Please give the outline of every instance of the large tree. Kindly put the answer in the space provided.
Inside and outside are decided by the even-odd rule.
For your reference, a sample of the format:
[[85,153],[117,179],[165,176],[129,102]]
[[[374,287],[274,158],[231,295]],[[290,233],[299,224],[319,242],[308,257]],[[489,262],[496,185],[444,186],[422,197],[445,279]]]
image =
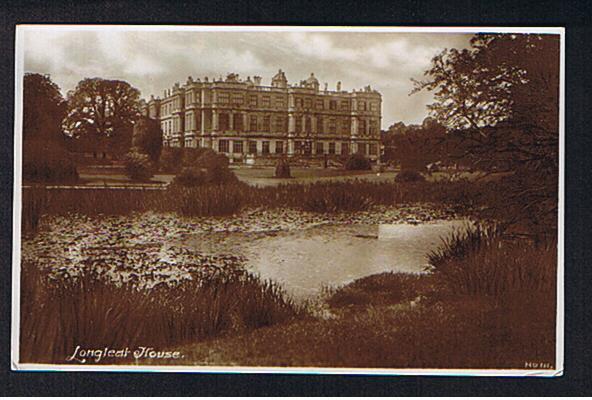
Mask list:
[[508,190],[504,192],[505,200],[498,204],[498,210],[513,222],[528,218],[532,225],[538,225],[541,231],[556,222],[559,134],[559,35],[505,34],[478,34],[473,37],[468,49],[446,49],[433,58],[431,67],[425,72],[426,80],[415,81],[414,93],[423,90],[433,91],[435,101],[429,107],[432,116],[452,131],[463,137],[466,145],[463,157],[469,158],[478,166],[490,165],[503,166],[511,176],[507,180]]
[[139,109],[140,91],[124,81],[95,78],[88,78],[79,82],[75,90],[68,93],[68,112],[63,124],[65,132],[72,137],[77,137],[93,135],[99,138],[116,138],[124,134],[130,134],[134,123],[140,115]]
[[66,102],[61,94],[60,89],[51,79],[48,75],[43,75],[35,73],[26,73],[24,77],[23,94],[23,137],[25,140],[32,139],[59,141],[63,138],[61,127],[61,123],[66,114]]

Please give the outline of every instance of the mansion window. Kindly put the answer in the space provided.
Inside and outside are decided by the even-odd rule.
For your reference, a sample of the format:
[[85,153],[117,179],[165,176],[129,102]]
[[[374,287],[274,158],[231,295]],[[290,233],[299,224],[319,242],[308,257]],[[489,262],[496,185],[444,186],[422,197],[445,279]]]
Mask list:
[[219,152],[224,153],[228,153],[229,151],[229,141],[224,139],[220,139],[222,140],[219,140]]
[[276,96],[274,102],[276,108],[283,108],[285,105],[284,98],[281,96]]
[[283,141],[276,141],[275,144],[275,153],[278,154],[282,154],[283,152]]
[[189,131],[194,130],[193,121],[194,123],[194,117],[193,112],[189,112],[186,114],[185,123],[185,131]]
[[249,98],[249,106],[253,107],[257,107],[258,103],[258,100],[257,95],[250,95]]
[[371,102],[370,105],[370,110],[373,111],[378,111],[378,103],[374,102]]
[[302,108],[303,106],[303,99],[301,98],[296,98],[295,101],[295,107],[298,108]]
[[350,146],[348,142],[342,142],[341,147],[341,154],[344,155],[349,155],[350,153]]
[[366,133],[366,120],[362,120],[364,119],[358,121],[358,135],[365,135]]
[[317,142],[316,145],[316,154],[324,154],[324,143],[322,142]]
[[330,154],[334,154],[336,153],[335,149],[336,145],[335,147],[335,142],[330,142],[329,144],[328,153]]
[[367,154],[367,144],[365,143],[358,143],[358,154],[365,155]]
[[330,118],[329,120],[328,129],[330,134],[335,134],[336,132],[336,119],[334,118]]
[[317,117],[317,132],[319,133],[323,133],[324,131],[324,119],[321,117]]
[[296,133],[301,133],[302,131],[302,117],[300,116],[295,116],[295,129]]
[[251,115],[249,121],[249,131],[253,131],[251,132],[257,131],[257,116],[255,115]]
[[229,122],[230,121],[229,114],[227,113],[220,113],[219,116],[219,130],[224,131],[229,130],[230,127]]
[[269,154],[270,152],[270,142],[268,141],[262,141],[262,154]]
[[238,140],[240,141],[235,140],[234,142],[233,140],[233,153],[243,154],[243,141]]
[[284,117],[279,116],[275,118],[275,124],[274,131],[277,132],[283,132],[286,130],[285,125],[285,121],[286,121]]
[[372,155],[377,155],[378,151],[378,147],[376,143],[371,143],[369,146],[369,154]]
[[329,103],[329,109],[332,110],[336,110],[337,106],[337,102],[334,100],[330,100]]
[[249,141],[248,144],[248,150],[249,154],[256,154],[257,152],[257,142],[255,141]]
[[366,102],[364,101],[359,101],[358,104],[358,111],[366,111]]
[[186,104],[190,105],[193,101],[193,92],[188,92],[186,95]]
[[323,110],[324,108],[324,101],[323,99],[320,99],[316,100],[316,109],[319,110]]
[[221,92],[217,94],[217,102],[223,104],[228,104],[230,98],[228,93],[224,92]]
[[342,100],[340,106],[341,110],[348,110],[349,108],[349,102],[346,100]]
[[310,117],[306,117],[305,120],[305,132],[310,133],[312,130],[312,121]]
[[351,129],[350,123],[349,119],[343,119],[341,122],[341,133],[344,134],[349,134]]
[[263,132],[270,132],[271,130],[271,118],[269,115],[265,115],[263,118],[263,122],[262,129]]
[[308,98],[307,97],[304,101],[304,108],[308,109],[312,108],[312,99]]
[[375,135],[378,133],[378,129],[377,127],[378,125],[376,120],[370,120],[369,129],[370,136],[371,135]]
[[236,131],[242,131],[244,130],[243,123],[243,115],[238,113],[234,114],[233,115],[233,130]]
[[271,100],[270,96],[263,96],[262,99],[262,107],[267,107],[268,109],[271,105]]
[[242,95],[238,94],[234,94],[232,97],[232,104],[236,106],[240,106],[244,103],[244,99]]

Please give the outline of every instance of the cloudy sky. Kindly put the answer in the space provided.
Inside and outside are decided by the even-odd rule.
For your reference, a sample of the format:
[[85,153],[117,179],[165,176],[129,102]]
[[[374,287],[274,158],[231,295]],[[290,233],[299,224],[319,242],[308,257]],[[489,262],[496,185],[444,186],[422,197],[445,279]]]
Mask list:
[[255,75],[262,76],[264,85],[269,85],[271,78],[281,67],[290,83],[297,83],[314,72],[323,86],[326,81],[330,89],[335,89],[337,81],[341,81],[343,90],[359,89],[369,84],[383,94],[383,129],[395,122],[420,123],[426,116],[426,106],[431,100],[431,93],[422,93],[409,96],[412,85],[410,78],[421,78],[432,57],[444,48],[467,47],[470,35],[455,33],[353,32],[265,32],[209,31],[205,32],[187,31],[126,31],[109,29],[95,30],[64,30],[30,27],[23,31],[24,71],[48,74],[64,93],[75,88],[77,82],[87,77],[97,77],[125,80],[140,90],[145,99],[151,94],[162,96],[162,92],[177,82],[183,83],[190,75],[196,78],[225,76],[229,72],[239,73],[242,78]]

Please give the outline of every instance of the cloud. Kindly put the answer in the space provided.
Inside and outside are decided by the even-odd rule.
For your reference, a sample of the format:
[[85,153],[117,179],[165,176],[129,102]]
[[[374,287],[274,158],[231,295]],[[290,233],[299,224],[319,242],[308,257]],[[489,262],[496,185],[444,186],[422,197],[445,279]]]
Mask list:
[[437,33],[333,32],[260,32],[180,31],[108,30],[64,30],[46,28],[30,28],[24,33],[25,67],[26,72],[48,73],[65,93],[86,77],[100,77],[125,80],[141,90],[143,96],[160,95],[176,82],[184,82],[187,77],[220,77],[232,71],[245,76],[261,75],[266,85],[279,68],[283,69],[291,83],[297,83],[313,72],[322,83],[327,82],[332,89],[339,80],[345,90],[358,89],[369,84],[383,94],[383,128],[399,120],[409,123],[421,122],[426,115],[426,105],[431,102],[431,94],[425,93],[409,96],[412,87],[410,77],[419,78],[430,63],[431,58],[444,48],[467,46],[470,35]]

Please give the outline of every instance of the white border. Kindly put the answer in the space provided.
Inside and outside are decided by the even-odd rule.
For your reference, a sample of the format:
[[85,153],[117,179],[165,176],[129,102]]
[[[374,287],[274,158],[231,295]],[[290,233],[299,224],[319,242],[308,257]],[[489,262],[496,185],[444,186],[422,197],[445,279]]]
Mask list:
[[[11,369],[15,371],[90,371],[113,372],[182,372],[215,373],[280,373],[325,374],[389,375],[479,376],[555,377],[563,375],[564,365],[564,210],[565,114],[564,110],[565,92],[565,29],[560,27],[538,27],[534,28],[514,27],[391,27],[332,26],[318,27],[294,26],[223,26],[205,25],[201,26],[145,25],[44,25],[26,24],[16,26],[15,61],[14,180],[13,197],[13,228]],[[33,28],[37,30],[60,31],[135,31],[256,32],[339,32],[446,33],[528,33],[559,34],[561,45],[560,65],[559,164],[558,258],[557,279],[556,356],[556,370],[512,369],[396,369],[257,367],[163,366],[133,366],[28,364],[19,362],[20,294],[21,227],[22,107],[22,95],[24,68],[24,52],[23,35],[24,31]]]

